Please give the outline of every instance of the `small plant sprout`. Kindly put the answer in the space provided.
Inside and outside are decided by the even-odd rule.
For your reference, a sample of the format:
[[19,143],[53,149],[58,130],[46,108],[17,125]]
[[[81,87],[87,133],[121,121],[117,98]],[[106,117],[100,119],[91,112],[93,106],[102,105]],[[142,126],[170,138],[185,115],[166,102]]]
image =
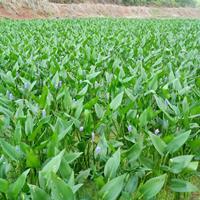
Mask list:
[[159,135],[160,132],[159,129],[156,129],[154,132],[155,135]]
[[46,110],[44,108],[42,111],[42,117],[45,118],[46,116]]
[[80,132],[83,132],[84,128],[82,125],[79,129]]
[[93,131],[91,135],[92,143],[94,143],[95,139],[95,133]]
[[129,133],[132,132],[133,129],[131,125],[129,125],[128,128],[127,128]]
[[95,152],[97,155],[101,153],[101,147],[99,146],[97,146],[95,150]]

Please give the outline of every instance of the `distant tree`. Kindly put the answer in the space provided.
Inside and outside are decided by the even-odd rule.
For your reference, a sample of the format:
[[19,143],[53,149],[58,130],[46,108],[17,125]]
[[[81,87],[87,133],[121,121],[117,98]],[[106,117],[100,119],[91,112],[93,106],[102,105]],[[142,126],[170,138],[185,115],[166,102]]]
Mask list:
[[175,1],[179,4],[177,5],[183,6],[187,6],[187,5],[191,6],[195,6],[196,4],[196,0],[177,0]]

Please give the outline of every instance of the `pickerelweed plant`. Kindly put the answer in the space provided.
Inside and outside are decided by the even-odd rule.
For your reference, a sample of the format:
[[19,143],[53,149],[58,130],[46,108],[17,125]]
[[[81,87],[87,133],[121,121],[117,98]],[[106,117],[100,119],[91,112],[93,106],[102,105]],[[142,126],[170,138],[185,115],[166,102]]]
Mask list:
[[0,20],[0,199],[19,200],[57,200],[88,199],[119,200],[162,199],[162,192],[171,194],[170,199],[189,199],[192,193],[198,194],[199,189],[194,180],[199,180],[200,139],[199,135],[200,129],[200,22],[193,20],[162,20],[88,19],[80,20],[71,19],[67,20],[44,20],[22,21]]

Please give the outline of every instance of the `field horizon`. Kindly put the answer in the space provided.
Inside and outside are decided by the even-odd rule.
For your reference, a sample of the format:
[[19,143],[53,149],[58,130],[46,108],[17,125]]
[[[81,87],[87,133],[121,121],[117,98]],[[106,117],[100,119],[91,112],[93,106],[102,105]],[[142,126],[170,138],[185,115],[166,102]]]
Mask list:
[[173,8],[168,7],[148,6],[128,6],[112,4],[90,3],[74,3],[68,4],[50,3],[47,1],[40,3],[34,4],[36,3],[14,3],[9,1],[4,3],[0,3],[0,18],[17,19],[35,19],[40,18],[44,19],[49,18],[75,18],[98,17],[129,18],[151,18],[149,19],[156,18],[180,18],[184,19],[188,18],[195,19],[200,19],[200,8],[183,7]]

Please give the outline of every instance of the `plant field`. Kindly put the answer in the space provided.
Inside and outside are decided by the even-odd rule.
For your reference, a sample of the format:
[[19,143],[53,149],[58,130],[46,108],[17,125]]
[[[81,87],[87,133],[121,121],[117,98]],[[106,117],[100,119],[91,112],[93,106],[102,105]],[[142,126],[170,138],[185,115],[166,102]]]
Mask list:
[[200,169],[198,165],[200,158],[200,21],[190,20],[136,20],[120,19],[116,20],[108,19],[71,19],[67,20],[46,20],[20,21],[0,20],[0,199],[17,200],[152,200],[160,199],[164,200],[199,199]]

